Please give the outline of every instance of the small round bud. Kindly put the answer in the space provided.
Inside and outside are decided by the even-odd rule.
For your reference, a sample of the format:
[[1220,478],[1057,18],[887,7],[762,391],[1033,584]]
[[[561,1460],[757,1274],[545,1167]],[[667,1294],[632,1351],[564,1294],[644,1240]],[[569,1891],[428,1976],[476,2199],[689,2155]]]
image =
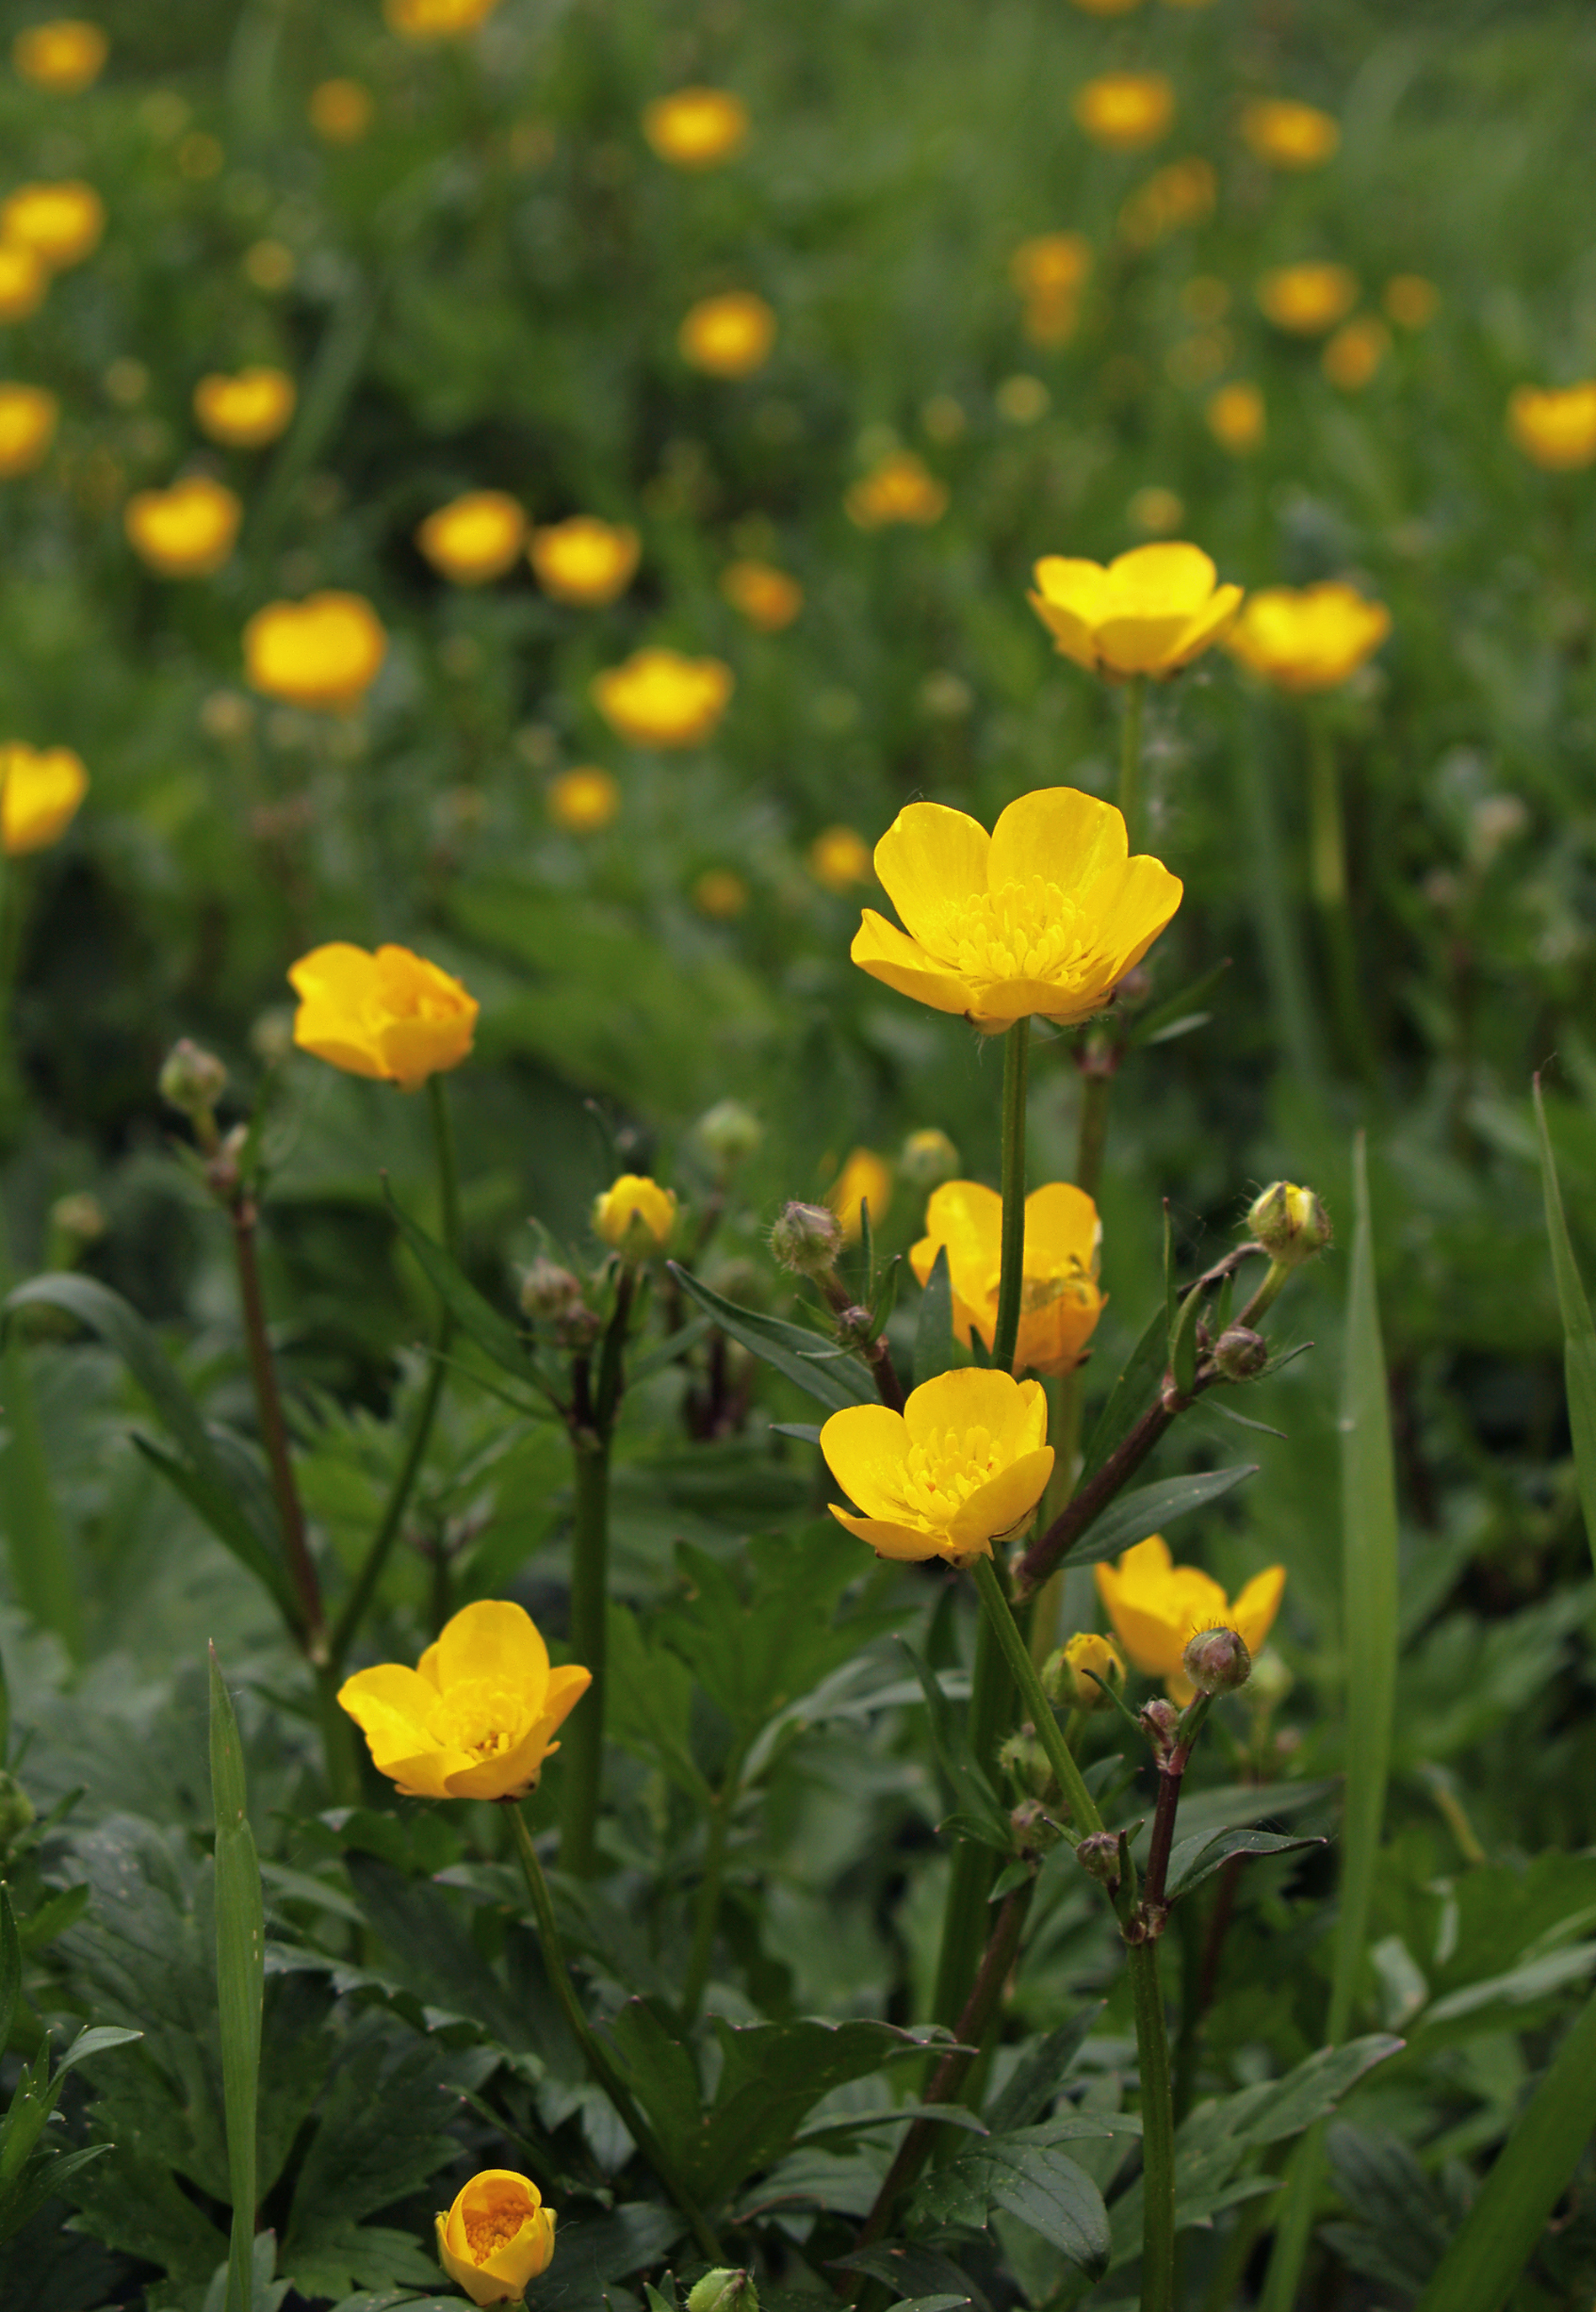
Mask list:
[[999,1751],[999,1764],[1020,1788],[1029,1791],[1034,1799],[1043,1799],[1056,1788],[1050,1764],[1036,1735],[1034,1726],[1027,1721],[1007,1737]]
[[1083,1712],[1096,1712],[1112,1707],[1112,1698],[1105,1685],[1118,1691],[1126,1680],[1126,1666],[1113,1639],[1096,1633],[1076,1633],[1044,1663],[1040,1675],[1042,1685],[1050,1701]]
[[875,1324],[871,1311],[862,1305],[853,1304],[839,1311],[835,1319],[836,1337],[839,1344],[851,1349],[864,1349],[875,1337]]
[[32,1825],[36,1817],[36,1810],[26,1793],[9,1773],[0,1771],[0,1858],[7,1856],[16,1842]]
[[249,1029],[249,1041],[252,1052],[264,1065],[272,1066],[284,1062],[293,1050],[293,1012],[286,1007],[272,1007],[257,1015]]
[[1105,1885],[1111,1884],[1118,1879],[1120,1866],[1117,1838],[1113,1833],[1102,1832],[1084,1836],[1075,1848],[1075,1860],[1087,1874]]
[[1061,1833],[1057,1825],[1036,1798],[1024,1799],[1012,1810],[1009,1817],[1011,1829],[1018,1845],[1023,1848],[1033,1852],[1046,1849],[1056,1844]]
[[753,1112],[736,1099],[726,1099],[713,1105],[693,1126],[693,1138],[718,1172],[725,1173],[757,1152],[764,1138],[764,1129]]
[[1213,1695],[1234,1691],[1246,1685],[1251,1673],[1251,1655],[1240,1633],[1225,1628],[1213,1628],[1198,1633],[1188,1642],[1181,1658],[1185,1677],[1199,1692]]
[[746,2270],[718,2267],[705,2274],[695,2285],[688,2296],[688,2312],[759,2312],[759,2301],[754,2282]]
[[233,1127],[224,1137],[213,1142],[205,1165],[205,1181],[212,1193],[221,1199],[231,1198],[241,1186],[240,1161],[248,1136],[248,1128],[241,1123]]
[[780,1265],[793,1273],[818,1278],[831,1275],[842,1245],[842,1230],[837,1215],[829,1207],[795,1201],[790,1201],[772,1228],[769,1240],[772,1253]]
[[1331,1225],[1321,1202],[1313,1191],[1279,1180],[1263,1191],[1249,1209],[1246,1224],[1253,1237],[1281,1267],[1297,1266],[1328,1246],[1332,1240]]
[[160,1069],[158,1087],[161,1097],[171,1106],[192,1118],[209,1116],[226,1087],[228,1077],[224,1063],[186,1037],[174,1046]]
[[62,1196],[50,1208],[50,1222],[66,1236],[82,1246],[96,1242],[105,1236],[109,1225],[104,1209],[96,1197],[87,1192]]
[[1263,1369],[1268,1358],[1268,1346],[1263,1337],[1250,1327],[1235,1325],[1224,1330],[1213,1349],[1213,1362],[1224,1376],[1232,1382],[1253,1378]]
[[1138,1720],[1157,1757],[1164,1757],[1172,1750],[1181,1714],[1174,1704],[1162,1698],[1156,1698],[1144,1704],[1138,1714]]
[[898,1164],[899,1173],[910,1186],[919,1189],[931,1189],[957,1176],[960,1164],[959,1152],[947,1133],[937,1128],[927,1128],[910,1133],[904,1142]]
[[520,1305],[527,1317],[533,1322],[560,1323],[568,1317],[583,1297],[580,1282],[574,1274],[542,1255],[525,1271],[520,1287]]

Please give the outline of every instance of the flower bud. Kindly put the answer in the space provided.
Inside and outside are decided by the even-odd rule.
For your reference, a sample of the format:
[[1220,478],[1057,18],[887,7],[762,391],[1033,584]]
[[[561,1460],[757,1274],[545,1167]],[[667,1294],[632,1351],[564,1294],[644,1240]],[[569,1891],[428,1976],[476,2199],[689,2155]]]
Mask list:
[[97,1198],[90,1194],[85,1192],[64,1195],[50,1207],[50,1222],[66,1237],[81,1247],[96,1242],[105,1236],[109,1225],[104,1209]]
[[736,1099],[726,1099],[713,1105],[693,1127],[693,1138],[719,1173],[724,1174],[757,1152],[764,1138],[764,1129],[753,1112]]
[[1332,1242],[1332,1228],[1321,1201],[1312,1191],[1279,1180],[1262,1192],[1248,1210],[1247,1226],[1254,1238],[1281,1267],[1300,1265]]
[[600,1237],[628,1260],[641,1261],[664,1247],[675,1229],[678,1206],[675,1193],[647,1177],[625,1173],[594,1199],[594,1227]]
[[1118,1691],[1125,1684],[1126,1667],[1114,1640],[1096,1633],[1076,1633],[1044,1663],[1040,1675],[1044,1691],[1051,1702],[1082,1712],[1097,1712],[1112,1707],[1112,1698],[1105,1685]]
[[835,1321],[836,1339],[840,1346],[855,1350],[867,1348],[876,1336],[875,1321],[870,1309],[858,1304],[851,1304],[838,1312]]
[[1101,1832],[1084,1836],[1076,1847],[1075,1857],[1078,1864],[1090,1876],[1106,1885],[1114,1883],[1119,1877],[1120,1864],[1117,1839],[1113,1832]]
[[228,1082],[227,1068],[218,1057],[203,1050],[189,1038],[183,1038],[172,1048],[160,1070],[158,1088],[162,1099],[175,1109],[194,1119],[210,1116]]
[[1156,1698],[1144,1704],[1138,1714],[1138,1720],[1157,1757],[1161,1759],[1168,1755],[1173,1748],[1181,1714],[1173,1703],[1162,1698]]
[[906,1182],[914,1188],[928,1190],[956,1177],[960,1166],[959,1152],[946,1132],[937,1128],[927,1128],[910,1133],[904,1141],[899,1158],[898,1170]]
[[1043,1851],[1056,1844],[1061,1833],[1057,1825],[1038,1799],[1027,1799],[1017,1805],[1010,1813],[1010,1826],[1018,1843],[1022,1848],[1032,1852]]
[[999,1764],[1019,1787],[1029,1791],[1034,1799],[1043,1799],[1056,1789],[1051,1766],[1032,1724],[1027,1721],[1007,1737],[999,1751]]
[[1212,1352],[1214,1365],[1230,1381],[1240,1381],[1255,1377],[1267,1362],[1268,1347],[1263,1337],[1249,1327],[1234,1324],[1221,1334]]
[[540,1255],[524,1273],[519,1294],[522,1311],[531,1322],[559,1323],[568,1318],[582,1300],[581,1283],[572,1272]]
[[1240,1633],[1227,1628],[1213,1628],[1198,1633],[1189,1640],[1181,1658],[1185,1676],[1199,1692],[1213,1695],[1234,1691],[1246,1685],[1251,1673],[1251,1655]]
[[1266,1710],[1278,1706],[1292,1689],[1295,1680],[1288,1667],[1272,1649],[1264,1649],[1254,1660],[1247,1690],[1248,1704]]
[[695,2285],[688,2296],[688,2312],[759,2312],[758,2295],[751,2276],[745,2269],[717,2268],[705,2274]]
[[212,1142],[204,1169],[205,1184],[218,1198],[227,1200],[234,1197],[241,1185],[240,1161],[248,1139],[248,1126],[240,1123],[234,1126],[224,1137]]
[[827,1207],[790,1200],[772,1228],[769,1240],[772,1252],[779,1264],[792,1273],[819,1278],[830,1276],[842,1245],[842,1230],[837,1215]]

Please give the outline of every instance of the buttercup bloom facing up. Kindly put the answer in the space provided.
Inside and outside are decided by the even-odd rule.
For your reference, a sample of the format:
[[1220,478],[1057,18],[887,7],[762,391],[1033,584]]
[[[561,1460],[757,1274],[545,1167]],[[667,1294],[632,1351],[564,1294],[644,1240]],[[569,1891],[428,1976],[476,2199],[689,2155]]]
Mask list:
[[569,833],[584,834],[597,832],[612,823],[621,809],[620,787],[609,772],[594,766],[579,766],[562,773],[550,783],[545,802],[550,821]]
[[1031,1520],[1050,1475],[1055,1456],[1047,1442],[1047,1399],[1040,1381],[1017,1382],[1006,1374],[971,1368],[948,1372],[911,1392],[902,1415],[883,1406],[857,1405],[833,1414],[822,1426],[820,1446],[835,1478],[858,1506],[859,1515],[832,1504],[830,1514],[884,1557],[917,1562],[939,1555],[957,1565],[991,1554],[992,1542],[1018,1534]]
[[1034,569],[1038,590],[1027,597],[1064,654],[1089,671],[1114,678],[1141,673],[1167,676],[1188,664],[1218,640],[1240,605],[1243,589],[1237,584],[1217,585],[1214,563],[1198,547],[1185,543],[1161,543],[1132,549],[1104,567],[1087,560],[1052,556],[1039,561]]
[[1516,447],[1544,470],[1575,470],[1596,462],[1596,380],[1588,380],[1562,389],[1541,389],[1526,384],[1517,387],[1510,397],[1507,409],[1507,431]]
[[669,648],[641,649],[620,666],[601,672],[591,683],[591,693],[601,713],[619,736],[639,746],[678,748],[700,743],[717,728],[734,690],[732,670],[715,659],[690,659]]
[[971,818],[942,806],[917,802],[902,810],[873,853],[876,872],[907,928],[902,932],[868,908],[851,948],[852,959],[873,977],[938,1011],[963,1014],[985,1034],[1000,1033],[1033,1013],[1067,1026],[1098,1013],[1173,917],[1182,897],[1182,883],[1151,855],[1128,856],[1125,822],[1117,808],[1078,790],[1061,788],[1035,791],[1007,806],[990,836]]
[[108,51],[107,38],[98,25],[85,20],[63,18],[30,26],[18,33],[12,43],[12,64],[19,76],[51,93],[74,94],[90,85],[103,70]]
[[1251,381],[1233,380],[1217,389],[1205,404],[1204,416],[1212,433],[1220,446],[1234,455],[1246,455],[1262,444],[1266,428],[1266,411],[1262,394]]
[[0,383],[0,478],[8,478],[37,469],[48,453],[58,423],[59,406],[56,396],[44,389],[24,383]]
[[293,416],[297,397],[293,380],[280,369],[257,366],[232,375],[213,373],[201,378],[194,390],[193,410],[200,428],[211,439],[228,447],[259,448],[280,437]]
[[63,747],[37,750],[20,741],[0,745],[0,846],[8,856],[22,855],[53,844],[64,832],[79,807],[89,785],[87,770],[74,751]]
[[292,965],[287,975],[301,1000],[293,1026],[294,1044],[346,1072],[370,1079],[392,1082],[406,1092],[417,1091],[431,1075],[457,1067],[471,1050],[480,1006],[460,982],[431,962],[398,945],[383,945],[373,953],[349,943],[334,942],[316,949]]
[[303,708],[336,710],[356,707],[375,679],[387,651],[386,633],[371,606],[361,595],[332,590],[313,594],[301,603],[274,602],[254,614],[247,624],[243,636],[247,678],[253,689]]
[[533,571],[541,589],[554,599],[576,605],[596,607],[616,599],[630,584],[641,556],[638,533],[628,527],[612,525],[592,515],[578,515],[533,531],[528,550]]
[[344,1683],[336,1699],[365,1733],[373,1763],[405,1795],[428,1798],[518,1799],[536,1784],[545,1760],[559,1745],[551,1738],[591,1683],[591,1671],[576,1665],[551,1669],[543,1637],[525,1610],[513,1603],[480,1600],[453,1616],[414,1670],[393,1663],[360,1670]]
[[99,243],[106,226],[105,204],[91,186],[77,180],[24,184],[0,204],[0,239],[30,250],[50,272],[65,269],[86,259]]
[[721,594],[749,624],[763,632],[780,632],[796,619],[804,607],[804,590],[799,581],[774,565],[758,560],[741,560],[727,566],[720,578]]
[[618,1249],[640,1246],[644,1252],[661,1249],[669,1243],[678,1215],[676,1193],[645,1176],[624,1174],[595,1198],[593,1218],[594,1229],[604,1242]]
[[1111,73],[1090,80],[1076,90],[1071,108],[1077,122],[1093,141],[1112,152],[1137,152],[1155,144],[1167,133],[1176,113],[1173,85],[1161,73]]
[[848,489],[844,502],[848,516],[858,528],[870,529],[899,524],[928,526],[939,519],[947,508],[949,494],[946,485],[935,478],[913,451],[896,451],[884,458]]
[[383,13],[389,27],[402,38],[419,43],[466,35],[487,20],[498,5],[498,0],[384,0]]
[[1357,301],[1360,287],[1356,275],[1345,266],[1332,263],[1306,262],[1267,271],[1258,283],[1257,301],[1267,319],[1288,333],[1308,336],[1322,335],[1342,320]]
[[543,2205],[537,2186],[515,2172],[493,2170],[479,2173],[461,2190],[448,2211],[435,2216],[439,2260],[450,2279],[479,2306],[522,2303],[527,2283],[546,2271],[554,2253],[555,2213]]
[[35,251],[23,245],[0,240],[0,323],[27,318],[41,303],[49,285],[50,273]]
[[1188,1641],[1204,1629],[1226,1628],[1238,1632],[1252,1655],[1260,1651],[1276,1618],[1286,1580],[1283,1567],[1271,1567],[1249,1581],[1232,1604],[1218,1583],[1196,1567],[1174,1565],[1163,1536],[1153,1535],[1121,1555],[1116,1568],[1101,1563],[1095,1569],[1098,1588],[1122,1647],[1135,1667],[1146,1674],[1163,1677],[1170,1699],[1184,1706],[1197,1690],[1185,1674],[1182,1658]]
[[1327,163],[1338,151],[1342,136],[1335,118],[1314,106],[1288,99],[1259,100],[1244,108],[1240,123],[1242,138],[1258,158],[1281,171],[1305,171]]
[[[1020,1319],[1014,1369],[1051,1375],[1069,1371],[1079,1362],[1105,1304],[1097,1283],[1101,1227],[1094,1201],[1076,1186],[1060,1182],[1039,1188],[1026,1197]],[[1002,1197],[977,1182],[954,1180],[936,1187],[928,1202],[924,1237],[910,1249],[910,1262],[922,1286],[929,1279],[938,1249],[946,1247],[955,1333],[968,1345],[973,1329],[989,1349],[996,1334],[1001,1270]]]
[[1330,689],[1345,681],[1384,641],[1391,630],[1391,614],[1383,604],[1369,600],[1343,581],[1327,581],[1299,590],[1283,587],[1262,589],[1248,597],[1224,645],[1238,661],[1281,689],[1300,694]]
[[1372,314],[1357,314],[1328,339],[1321,355],[1321,366],[1327,379],[1344,391],[1360,391],[1373,380],[1390,348],[1390,333],[1385,323]]
[[747,144],[750,126],[748,111],[742,100],[727,90],[691,85],[652,102],[645,109],[642,121],[644,137],[658,156],[679,169],[694,171],[714,168],[737,156]]
[[360,142],[368,132],[374,116],[375,101],[369,89],[360,82],[350,78],[333,78],[318,84],[311,92],[307,109],[312,126],[327,144],[350,145]]
[[844,1244],[857,1243],[862,1237],[862,1207],[868,1203],[873,1229],[885,1215],[891,1199],[893,1184],[891,1170],[879,1155],[867,1148],[859,1147],[852,1150],[825,1194],[824,1202],[837,1214]]
[[177,578],[209,575],[223,565],[233,551],[244,509],[236,495],[204,475],[182,478],[168,490],[137,492],[128,501],[123,512],[124,529],[130,544],[149,567],[163,577]]
[[840,894],[855,885],[870,881],[872,873],[871,849],[854,828],[839,824],[826,828],[812,840],[806,856],[810,874],[826,888]]
[[753,292],[728,292],[702,300],[690,308],[679,328],[677,341],[680,353],[691,366],[711,375],[731,379],[747,376],[762,366],[770,356],[776,335],[776,317],[766,301]]
[[474,585],[488,582],[508,571],[518,560],[526,536],[526,516],[519,503],[503,492],[487,490],[463,495],[426,517],[415,534],[418,549],[439,573],[456,584]]

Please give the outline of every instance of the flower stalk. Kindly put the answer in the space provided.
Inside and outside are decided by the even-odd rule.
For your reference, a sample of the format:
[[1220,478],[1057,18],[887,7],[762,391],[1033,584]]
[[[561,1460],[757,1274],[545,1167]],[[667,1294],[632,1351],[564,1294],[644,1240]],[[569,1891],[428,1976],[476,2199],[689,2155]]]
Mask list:
[[574,1357],[571,1413],[574,1492],[569,1639],[572,1654],[594,1672],[588,1709],[572,1725],[566,1746],[560,1865],[577,1877],[592,1877],[598,1868],[597,1828],[601,1799],[606,1687],[610,1462],[614,1424],[624,1385],[624,1352],[637,1274],[624,1259],[617,1272],[613,1307],[600,1344],[597,1376],[586,1353]]
[[1118,807],[1125,822],[1129,851],[1135,854],[1141,838],[1143,796],[1142,763],[1142,738],[1147,676],[1140,673],[1132,675],[1126,685],[1121,728],[1117,796]]

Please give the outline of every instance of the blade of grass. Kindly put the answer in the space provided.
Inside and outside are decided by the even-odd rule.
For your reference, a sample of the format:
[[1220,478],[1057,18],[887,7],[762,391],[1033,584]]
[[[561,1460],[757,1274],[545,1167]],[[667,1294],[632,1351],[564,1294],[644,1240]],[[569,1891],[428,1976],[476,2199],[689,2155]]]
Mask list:
[[1539,1148],[1547,1229],[1565,1338],[1565,1384],[1578,1490],[1589,1547],[1596,1557],[1596,1327],[1581,1280],[1568,1231],[1544,1108],[1539,1075],[1533,1080],[1533,1097]]
[[226,2312],[252,2312],[257,2150],[257,2105],[264,1987],[264,1913],[259,1864],[248,1817],[245,1776],[236,1720],[213,1646],[210,1650],[210,1758],[216,1832],[217,1988],[232,2217]]

